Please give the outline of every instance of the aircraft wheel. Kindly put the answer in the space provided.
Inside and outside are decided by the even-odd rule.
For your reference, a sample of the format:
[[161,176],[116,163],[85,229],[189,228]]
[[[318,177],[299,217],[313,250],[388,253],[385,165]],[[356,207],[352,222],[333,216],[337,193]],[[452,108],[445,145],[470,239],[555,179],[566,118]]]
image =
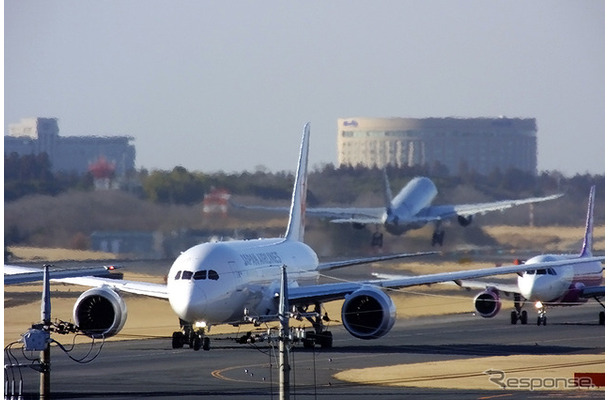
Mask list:
[[202,347],[204,351],[209,351],[210,349],[210,338],[208,337],[204,337]]
[[537,326],[540,326],[542,321],[542,317],[538,316],[537,321]]
[[605,312],[603,311],[602,310],[599,314],[599,325],[605,325]]
[[521,312],[521,317],[520,315],[521,323],[522,325],[526,325],[528,321],[528,317],[527,310],[526,312],[525,310]]
[[546,326],[547,324],[547,317],[545,316],[542,317],[542,322],[543,326]]
[[181,331],[177,331],[173,333],[172,338],[172,348],[174,349],[178,349],[183,347],[184,343],[184,335]]
[[325,332],[321,332],[318,336],[318,341],[321,347],[325,349],[332,348],[333,340],[332,332],[328,331],[323,331]]
[[431,241],[431,245],[433,248],[436,244],[436,233],[433,233]]
[[510,321],[512,325],[515,325],[517,323],[518,317],[517,313],[514,309],[512,312],[511,310],[510,319],[511,317]]
[[311,349],[315,347],[315,332],[311,331],[307,331],[305,334],[305,338],[302,340],[303,344],[304,349]]
[[193,348],[195,351],[199,351],[201,349],[202,345],[202,340],[200,336],[198,335],[196,335],[193,340]]

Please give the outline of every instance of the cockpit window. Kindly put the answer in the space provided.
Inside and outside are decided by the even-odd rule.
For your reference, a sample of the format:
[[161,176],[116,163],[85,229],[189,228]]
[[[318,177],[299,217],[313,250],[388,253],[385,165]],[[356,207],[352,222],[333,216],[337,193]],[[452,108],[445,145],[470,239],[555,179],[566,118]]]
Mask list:
[[219,274],[215,271],[214,270],[210,270],[208,273],[208,278],[211,280],[218,280],[219,278]]
[[201,271],[196,271],[193,276],[193,279],[196,280],[201,280],[206,279],[207,275],[207,270],[199,270]]
[[540,269],[527,271],[526,274],[532,275],[536,274],[537,275],[544,275],[548,274],[552,275],[556,275],[556,273],[554,269],[550,268],[548,269]]
[[182,278],[184,280],[190,280],[193,274],[193,272],[189,271],[183,271]]
[[178,271],[177,274],[176,274],[174,279],[176,280],[180,279],[182,271]]

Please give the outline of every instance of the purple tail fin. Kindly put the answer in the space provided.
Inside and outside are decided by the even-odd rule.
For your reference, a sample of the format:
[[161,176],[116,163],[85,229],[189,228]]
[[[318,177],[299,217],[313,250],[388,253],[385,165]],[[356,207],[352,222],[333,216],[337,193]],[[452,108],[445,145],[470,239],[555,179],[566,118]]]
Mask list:
[[593,234],[593,218],[594,204],[595,190],[595,186],[591,186],[588,207],[586,226],[585,234],[582,249],[579,257],[588,257],[592,256]]

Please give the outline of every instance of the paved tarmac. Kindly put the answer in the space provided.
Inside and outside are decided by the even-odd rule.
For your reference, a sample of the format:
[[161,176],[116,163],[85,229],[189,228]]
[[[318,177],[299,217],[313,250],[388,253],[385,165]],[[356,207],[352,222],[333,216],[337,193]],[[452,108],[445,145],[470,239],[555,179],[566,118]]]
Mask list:
[[[351,337],[342,326],[334,327],[334,347],[329,350],[306,350],[299,346],[291,354],[293,399],[446,399],[509,399],[604,398],[604,392],[584,390],[561,391],[428,389],[384,386],[382,381],[377,385],[347,383],[334,379],[333,374],[346,369],[469,358],[475,363],[479,357],[503,355],[570,354],[604,354],[604,327],[596,324],[600,307],[595,302],[584,306],[549,310],[548,326],[525,325],[509,325],[509,310],[503,310],[496,318],[487,320],[468,314],[423,317],[399,320],[388,335],[378,340],[364,341]],[[169,337],[105,343],[98,357],[88,364],[81,364],[71,360],[55,345],[52,350],[52,399],[135,399],[139,398],[174,399],[278,399],[277,351],[264,342],[253,345],[240,345],[226,336],[212,336],[212,350],[196,352],[188,348],[173,350]],[[37,398],[39,373],[28,369],[22,372],[26,398]],[[72,357],[89,359],[100,349],[79,344],[71,353]],[[38,356],[13,351],[21,362],[26,357]]]

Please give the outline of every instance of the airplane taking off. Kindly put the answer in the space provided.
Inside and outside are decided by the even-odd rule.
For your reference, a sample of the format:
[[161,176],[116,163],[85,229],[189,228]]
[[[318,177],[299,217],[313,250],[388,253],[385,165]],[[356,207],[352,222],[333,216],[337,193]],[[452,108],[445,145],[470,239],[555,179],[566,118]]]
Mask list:
[[[304,222],[307,187],[307,165],[309,146],[309,123],[304,128],[294,185],[288,225],[284,238],[202,243],[190,248],[181,254],[170,267],[167,285],[89,277],[59,279],[55,281],[95,287],[84,292],[76,301],[73,314],[74,320],[80,331],[91,337],[104,338],[116,335],[124,325],[127,315],[126,305],[118,292],[125,292],[167,299],[179,319],[182,330],[173,333],[172,348],[182,348],[185,344],[196,350],[209,350],[210,342],[205,333],[211,326],[225,324],[261,323],[278,319],[278,301],[283,268],[287,273],[287,301],[293,315],[300,319],[304,318],[312,324],[314,330],[307,332],[302,340],[305,347],[312,347],[317,344],[325,348],[332,347],[332,335],[325,323],[327,319],[321,312],[321,303],[343,299],[341,314],[344,328],[353,336],[362,339],[376,339],[387,334],[394,324],[396,307],[383,288],[398,288],[527,271],[564,265],[567,261],[559,261],[446,273],[440,273],[397,279],[317,284],[316,280],[322,271],[354,265],[432,253],[399,254],[320,263],[314,250],[303,242]],[[585,262],[604,258],[598,257],[569,262]]]
[[[460,286],[469,289],[476,288],[485,290],[474,298],[475,309],[479,315],[485,318],[491,318],[498,314],[501,308],[500,293],[513,294],[515,308],[511,313],[511,323],[516,325],[517,321],[527,325],[528,319],[527,311],[522,309],[525,301],[533,303],[538,311],[537,325],[546,325],[547,321],[546,311],[548,307],[561,306],[570,306],[582,304],[593,298],[604,308],[604,304],[599,300],[605,297],[605,285],[602,285],[604,268],[600,261],[591,261],[583,263],[571,264],[555,267],[543,267],[518,273],[517,285],[511,285],[477,281],[459,280],[454,281]],[[581,251],[578,256],[574,255],[541,254],[527,260],[523,265],[540,264],[563,260],[575,262],[592,257],[593,227],[593,218],[595,185],[590,190],[585,233]],[[376,276],[388,279],[398,279],[398,275],[376,274]],[[603,325],[605,321],[605,311],[599,311],[599,324]]]
[[[307,215],[325,218],[330,218],[330,222],[337,223],[351,223],[355,228],[362,229],[366,224],[383,225],[388,233],[399,236],[408,231],[422,228],[429,223],[435,223],[435,228],[432,238],[432,246],[443,244],[445,232],[442,228],[442,222],[455,216],[461,226],[466,227],[472,222],[474,215],[503,210],[520,205],[547,201],[559,198],[562,194],[522,199],[498,201],[494,202],[456,205],[430,205],[439,192],[430,178],[422,177],[415,177],[405,185],[397,195],[393,198],[385,168],[384,170],[385,197],[386,207],[367,208],[346,208],[336,207],[307,209]],[[287,211],[287,209],[279,207],[247,206],[234,204],[236,207],[272,211]],[[383,238],[380,233],[375,233],[372,244],[382,247]]]

